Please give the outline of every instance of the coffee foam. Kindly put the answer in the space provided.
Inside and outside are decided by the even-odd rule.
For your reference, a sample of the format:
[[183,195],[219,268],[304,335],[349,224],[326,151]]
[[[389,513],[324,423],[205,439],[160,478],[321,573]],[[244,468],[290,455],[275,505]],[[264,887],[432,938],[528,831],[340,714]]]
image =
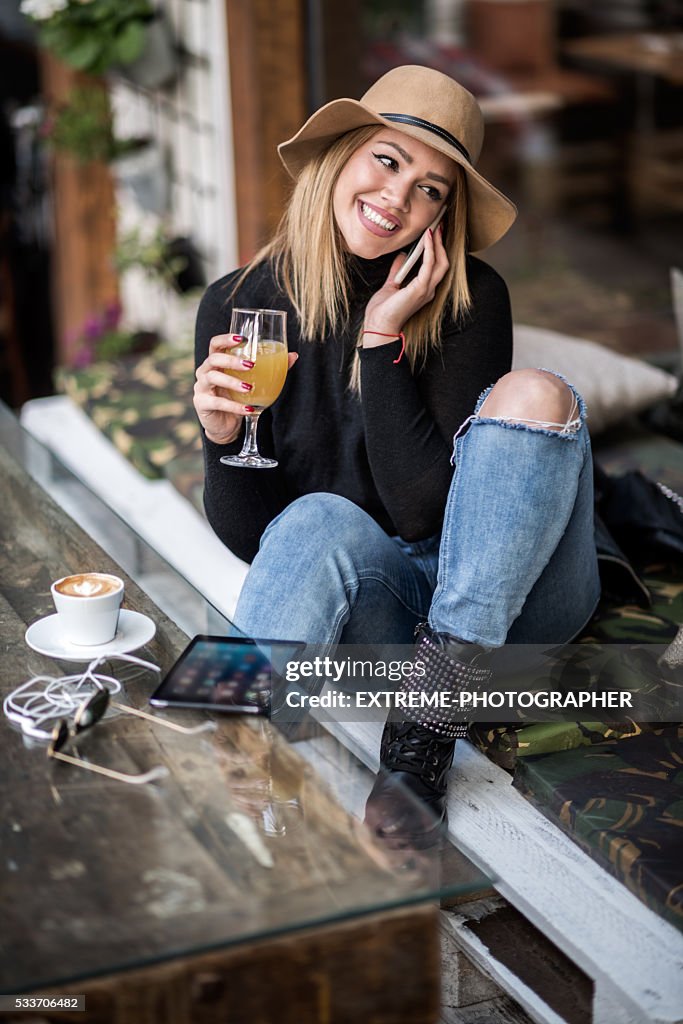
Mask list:
[[87,598],[98,597],[117,592],[122,586],[121,582],[114,577],[103,574],[91,573],[83,573],[66,577],[55,584],[55,589],[62,595]]

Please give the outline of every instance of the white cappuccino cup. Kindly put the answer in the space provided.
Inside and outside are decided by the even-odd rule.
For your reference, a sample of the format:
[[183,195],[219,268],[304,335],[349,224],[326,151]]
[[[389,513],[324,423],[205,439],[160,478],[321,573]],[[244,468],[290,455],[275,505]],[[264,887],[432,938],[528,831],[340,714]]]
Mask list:
[[82,646],[93,646],[105,644],[114,639],[118,626],[119,614],[124,592],[124,582],[118,577],[108,573],[84,572],[64,577],[54,582],[51,587],[52,596],[59,619],[59,624],[64,638],[74,644]]

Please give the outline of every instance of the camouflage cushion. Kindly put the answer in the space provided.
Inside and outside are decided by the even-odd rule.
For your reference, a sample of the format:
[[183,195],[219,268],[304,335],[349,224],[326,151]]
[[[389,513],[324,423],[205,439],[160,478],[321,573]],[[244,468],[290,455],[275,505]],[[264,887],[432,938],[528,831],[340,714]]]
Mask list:
[[650,907],[683,931],[683,727],[672,726],[635,737],[522,760],[514,784],[592,857]]
[[[494,761],[514,773],[514,785],[602,866],[660,915],[683,931],[683,727],[676,725],[655,727],[585,722],[490,727],[481,725],[470,728],[470,739]],[[645,577],[654,599],[649,612],[635,606],[610,607],[603,605],[582,638],[593,662],[597,646],[617,642],[670,643],[683,619],[683,566],[651,566]]]
[[149,478],[167,477],[200,508],[203,471],[199,426],[191,403],[194,378],[194,362],[192,354],[172,352],[158,349],[150,355],[132,357],[113,363],[97,363],[80,370],[61,370],[58,376],[58,387],[83,409],[93,422],[143,475]]

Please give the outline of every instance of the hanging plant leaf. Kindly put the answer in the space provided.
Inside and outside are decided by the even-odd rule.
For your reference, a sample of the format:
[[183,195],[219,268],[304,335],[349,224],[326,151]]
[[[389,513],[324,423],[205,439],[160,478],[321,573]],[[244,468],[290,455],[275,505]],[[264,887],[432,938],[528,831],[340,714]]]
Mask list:
[[99,39],[95,36],[79,35],[68,39],[66,48],[61,55],[67,60],[70,65],[79,70],[86,71],[95,70],[101,57],[102,45]]
[[89,86],[72,88],[66,100],[50,110],[45,132],[50,143],[56,150],[70,154],[82,163],[92,160],[110,161],[118,152],[119,146],[114,136],[112,114],[107,89]]
[[123,27],[116,37],[116,60],[123,64],[127,64],[135,60],[141,53],[145,44],[146,26],[144,23],[137,21],[131,21]]
[[39,29],[41,44],[73,67],[94,73],[101,73],[114,64],[124,64],[135,60],[143,50],[146,26],[155,13],[151,0],[87,0],[87,2],[70,2],[64,7],[60,7],[47,17],[33,17]]

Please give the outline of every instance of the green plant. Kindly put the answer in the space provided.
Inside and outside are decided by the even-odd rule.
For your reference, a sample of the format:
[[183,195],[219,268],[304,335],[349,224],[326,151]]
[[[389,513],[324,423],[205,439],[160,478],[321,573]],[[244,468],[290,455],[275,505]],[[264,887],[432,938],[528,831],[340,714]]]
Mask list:
[[118,302],[112,302],[99,312],[89,316],[84,323],[82,329],[73,336],[75,343],[75,353],[71,365],[76,369],[82,369],[96,362],[107,361],[111,362],[132,354],[150,351],[159,341],[159,335],[153,331],[137,331],[126,328],[121,325],[122,308]]
[[56,150],[70,153],[82,163],[93,160],[111,161],[120,151],[120,144],[114,136],[112,113],[108,93],[104,89],[77,87],[72,90],[66,103],[57,108],[46,124],[45,133]]
[[80,70],[92,73],[101,73],[114,64],[126,64],[136,60],[144,47],[146,23],[153,17],[154,11],[151,0],[22,0],[21,11],[38,25],[41,44],[67,63]]
[[67,101],[53,109],[46,117],[42,132],[56,150],[69,153],[83,163],[93,160],[108,162],[135,150],[149,140],[143,139],[118,139],[114,132],[113,118],[108,91],[96,84],[92,87],[76,86],[70,92]]
[[178,291],[178,276],[187,266],[187,257],[172,255],[170,250],[171,238],[163,228],[158,228],[152,236],[146,237],[137,229],[131,230],[120,238],[114,257],[115,267],[120,274],[134,267],[141,268],[150,278],[158,280],[174,291]]

